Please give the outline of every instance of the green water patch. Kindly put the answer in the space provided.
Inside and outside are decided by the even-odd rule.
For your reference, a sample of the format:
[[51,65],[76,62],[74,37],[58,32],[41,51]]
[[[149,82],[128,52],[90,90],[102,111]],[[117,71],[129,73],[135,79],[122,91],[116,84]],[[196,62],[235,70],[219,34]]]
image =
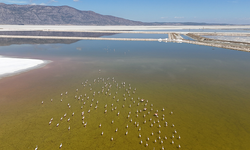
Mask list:
[[[37,145],[42,149],[57,149],[62,142],[62,149],[77,149],[81,148],[88,149],[129,149],[154,148],[159,149],[163,147],[170,149],[181,145],[181,139],[178,139],[179,134],[178,132],[174,133],[176,129],[173,122],[171,111],[167,109],[162,111],[163,107],[155,108],[153,100],[144,99],[137,94],[138,89],[131,88],[128,83],[112,81],[102,78],[96,79],[95,83],[86,80],[82,85],[80,82],[76,89],[67,91],[67,96],[66,91],[41,102],[40,102],[36,112],[40,112],[36,119],[33,119],[24,125],[29,125],[26,134],[18,135],[19,139],[21,136],[23,141],[22,147],[25,148]],[[159,115],[155,116],[156,111]],[[27,116],[28,118],[32,118],[31,116]]]

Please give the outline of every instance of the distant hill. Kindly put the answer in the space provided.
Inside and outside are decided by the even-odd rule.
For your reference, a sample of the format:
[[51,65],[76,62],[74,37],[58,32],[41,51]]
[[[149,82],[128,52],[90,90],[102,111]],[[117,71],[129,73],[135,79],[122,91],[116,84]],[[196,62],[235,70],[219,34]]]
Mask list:
[[13,4],[9,5],[8,4],[0,3],[0,24],[23,25],[143,25],[144,23],[138,21],[134,21],[116,17],[108,15],[103,15],[96,13],[92,11],[81,11],[71,7],[67,6],[53,6],[31,5],[17,5]]
[[8,4],[0,3],[0,24],[5,25],[226,25],[224,24],[209,24],[205,23],[181,22],[153,22],[145,23],[147,22],[134,21],[113,16],[107,15],[103,15],[96,13],[92,11],[83,11],[67,6],[53,6],[31,5],[24,5]]

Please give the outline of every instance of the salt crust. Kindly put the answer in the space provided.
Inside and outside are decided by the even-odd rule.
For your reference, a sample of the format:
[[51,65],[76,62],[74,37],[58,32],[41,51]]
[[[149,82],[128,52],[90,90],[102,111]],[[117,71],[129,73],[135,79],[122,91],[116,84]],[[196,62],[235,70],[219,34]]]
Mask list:
[[30,59],[18,58],[14,58],[4,57],[0,55],[0,78],[5,76],[9,76],[15,74],[32,69],[36,68],[46,63],[46,61],[37,59]]

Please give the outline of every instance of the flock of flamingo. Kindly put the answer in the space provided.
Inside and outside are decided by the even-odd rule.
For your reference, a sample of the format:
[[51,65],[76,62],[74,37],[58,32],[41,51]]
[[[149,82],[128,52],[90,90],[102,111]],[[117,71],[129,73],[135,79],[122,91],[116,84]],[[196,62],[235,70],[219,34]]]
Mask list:
[[[79,88],[72,92],[64,92],[60,94],[60,103],[64,103],[66,100],[65,109],[71,110],[71,114],[64,113],[61,117],[56,119],[52,117],[48,122],[48,126],[55,126],[56,128],[60,128],[60,124],[71,121],[70,117],[76,119],[81,120],[82,128],[87,128],[90,126],[100,133],[92,136],[99,136],[106,138],[105,134],[108,134],[109,140],[111,142],[116,142],[116,138],[117,136],[126,138],[130,133],[134,136],[131,139],[139,139],[135,142],[146,147],[152,144],[154,149],[160,145],[160,149],[164,150],[169,144],[177,148],[181,148],[180,142],[182,137],[178,133],[174,124],[168,122],[168,118],[174,115],[173,111],[168,111],[163,108],[156,108],[153,103],[145,98],[134,97],[137,91],[136,87],[132,89],[131,85],[124,82],[118,83],[113,76],[113,78],[106,78],[98,77],[91,82],[87,79],[79,84]],[[42,105],[46,103],[52,103],[56,100],[51,99],[50,101],[42,101]],[[63,141],[58,144],[60,150],[63,146]],[[72,126],[68,125],[67,131],[72,130]],[[105,127],[109,126],[110,130],[105,131]],[[93,120],[93,118],[97,118],[97,114],[100,119]],[[74,107],[70,104],[73,103]],[[37,150],[38,146],[34,149]],[[93,116],[91,114],[95,112]],[[65,122],[61,122],[64,120],[65,118]],[[75,106],[76,104],[80,106]]]

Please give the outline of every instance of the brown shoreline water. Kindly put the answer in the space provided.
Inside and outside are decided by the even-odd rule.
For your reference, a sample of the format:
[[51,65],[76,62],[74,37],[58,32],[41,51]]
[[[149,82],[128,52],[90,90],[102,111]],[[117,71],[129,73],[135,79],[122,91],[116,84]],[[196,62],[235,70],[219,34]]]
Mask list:
[[[250,147],[249,141],[250,121],[247,119],[250,113],[249,102],[250,95],[248,91],[250,83],[248,78],[250,65],[246,62],[238,61],[230,62],[224,60],[220,63],[208,60],[200,60],[194,61],[189,59],[159,58],[153,56],[145,58],[141,57],[133,57],[127,51],[127,55],[120,56],[106,57],[105,53],[99,56],[93,56],[85,55],[80,57],[74,56],[64,56],[56,57],[39,56],[43,58],[50,58],[53,62],[44,67],[0,80],[0,125],[1,129],[0,134],[0,149],[35,149],[37,144],[39,149],[59,149],[59,144],[63,144],[62,149],[154,149],[161,149],[162,144],[167,149],[176,149],[179,143],[183,149],[246,149]],[[152,102],[154,110],[146,118],[148,123],[144,124],[143,110],[136,119],[135,115],[136,109],[143,109],[142,105],[136,106],[128,98],[125,102],[122,95],[130,82],[132,89],[137,88],[136,93],[131,95],[138,104],[137,97],[149,99],[148,110]],[[103,82],[93,84],[93,80],[99,77],[106,78],[114,76],[120,87],[121,82],[126,82],[126,88],[116,89],[114,82],[111,91],[112,95],[96,94],[92,107],[90,107],[93,92],[101,89]],[[164,113],[169,126],[165,128],[162,120],[161,135],[167,134],[168,138],[163,144],[152,142],[158,135],[158,128],[149,126],[149,118],[158,119],[152,116],[155,109],[159,110],[159,120]],[[73,96],[85,93],[90,96],[85,105]],[[175,123],[176,134],[181,136],[180,140],[174,138],[175,144],[170,144],[173,130],[171,123]],[[80,106],[84,106],[85,115],[88,125],[83,128]],[[88,79],[92,85],[93,91],[82,87],[81,83]],[[134,126],[134,121],[140,122],[142,138],[138,137],[138,127]],[[133,122],[129,122],[127,115],[131,109]],[[112,102],[118,108],[114,111],[110,111]],[[145,145],[147,135],[150,139],[148,148]],[[69,92],[67,96],[63,95],[63,102],[59,94]],[[108,105],[106,115],[104,111],[104,104]],[[60,121],[64,113],[67,113],[67,117]],[[97,100],[99,101],[98,108],[94,109]],[[53,116],[52,125],[47,124]],[[116,116],[119,107],[120,117]],[[72,108],[66,107],[69,102]],[[86,113],[88,109],[92,109],[90,113]],[[97,127],[102,122],[102,128]],[[113,131],[118,126],[118,132]],[[160,111],[164,106],[165,112]],[[128,123],[129,129],[124,128]],[[154,136],[149,135],[153,130]],[[110,141],[111,135],[115,140]],[[175,113],[169,116],[170,111]],[[144,141],[139,145],[140,139]],[[114,91],[119,91],[116,96]],[[115,124],[110,124],[113,119]],[[57,128],[56,123],[61,123]],[[100,136],[103,129],[104,135]],[[67,122],[69,115],[71,120]],[[125,135],[126,130],[130,133]],[[79,89],[78,94],[75,89]],[[72,128],[68,131],[68,126]],[[117,97],[120,101],[116,102]],[[126,107],[122,108],[123,103]],[[128,108],[129,103],[132,107]],[[75,115],[71,116],[73,111]],[[111,98],[115,95],[115,99]]]

